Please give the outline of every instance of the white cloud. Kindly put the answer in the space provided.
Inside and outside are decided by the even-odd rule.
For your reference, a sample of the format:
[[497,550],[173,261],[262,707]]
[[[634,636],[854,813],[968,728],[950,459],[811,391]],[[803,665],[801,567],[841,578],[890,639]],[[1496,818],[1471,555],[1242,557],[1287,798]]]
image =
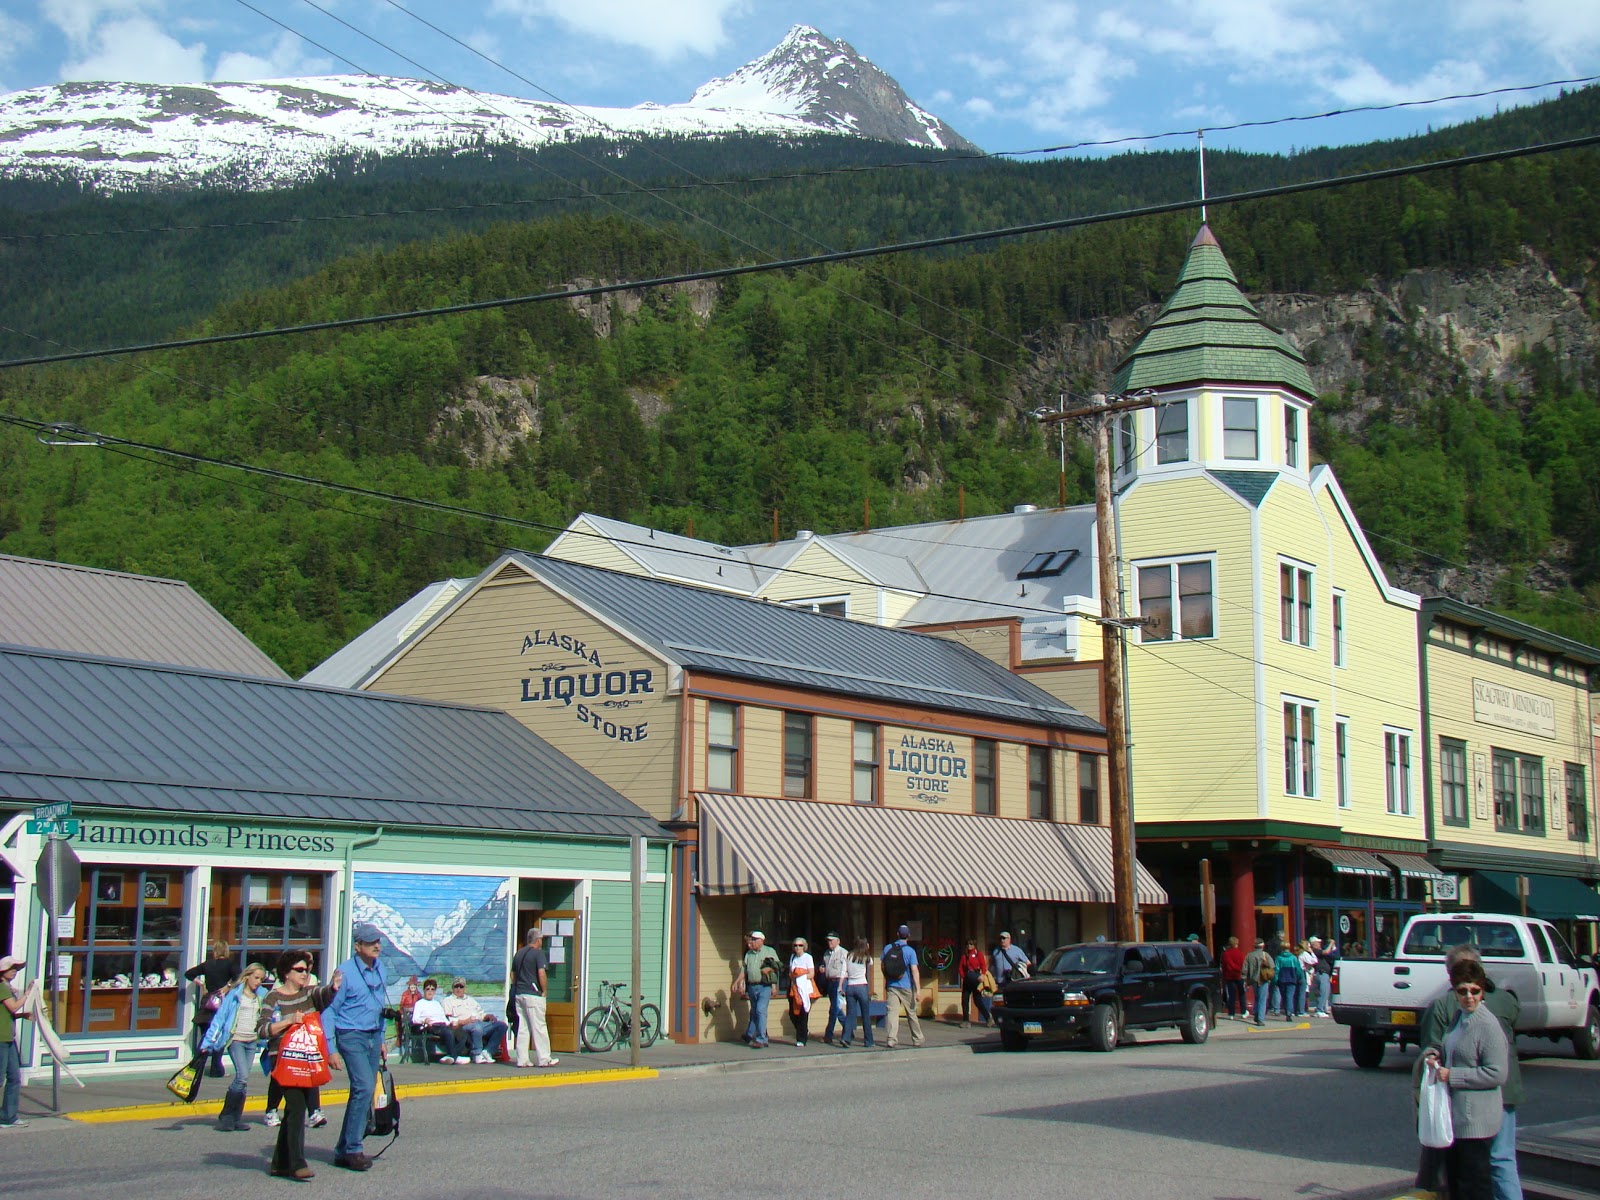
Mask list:
[[22,50],[26,49],[31,45],[33,38],[32,30],[24,23],[0,11],[0,64],[7,64],[18,56]]
[[91,42],[94,33],[107,19],[146,14],[161,7],[158,0],[40,0],[39,8],[42,16],[61,30],[76,49],[80,50]]
[[80,81],[111,80],[150,83],[196,82],[205,79],[206,46],[202,43],[185,46],[167,33],[153,20],[143,15],[97,24],[86,38],[87,45],[80,50],[82,57],[62,65],[60,75],[61,80]]
[[746,10],[749,0],[677,0],[673,4],[657,0],[492,0],[492,13],[514,16],[527,26],[536,26],[544,20],[553,20],[577,32],[641,48],[662,60],[688,53],[706,55],[720,48],[726,40],[724,20]]
[[1463,0],[1453,8],[1456,20],[1464,32],[1473,40],[1488,36],[1499,40],[1520,42],[1545,55],[1565,73],[1592,74],[1592,59],[1600,47],[1600,7],[1587,0]]
[[1345,105],[1377,105],[1429,99],[1439,96],[1478,91],[1493,86],[1480,63],[1456,60],[1436,63],[1425,74],[1406,81],[1391,80],[1376,68],[1362,61],[1337,74],[1320,72],[1318,82],[1324,90]]
[[322,75],[332,72],[332,64],[326,58],[309,58],[303,52],[304,43],[296,36],[285,31],[279,35],[265,56],[239,51],[224,52],[219,56],[215,70],[207,77],[220,81],[246,81]]

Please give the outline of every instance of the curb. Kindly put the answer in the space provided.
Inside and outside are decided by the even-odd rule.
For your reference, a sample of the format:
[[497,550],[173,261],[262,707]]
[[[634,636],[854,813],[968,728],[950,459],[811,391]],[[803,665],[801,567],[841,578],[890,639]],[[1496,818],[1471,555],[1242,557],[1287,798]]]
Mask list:
[[[659,1078],[659,1069],[642,1067],[571,1071],[554,1075],[455,1080],[406,1084],[403,1094],[407,1098],[633,1081]],[[102,1124],[155,1120],[178,1117],[215,1115],[221,1111],[222,1100],[185,1104],[176,1102],[132,1105],[59,1114],[62,1118],[79,1123]],[[324,1107],[342,1104],[348,1100],[348,1088],[323,1091]],[[244,1110],[249,1113],[264,1113],[265,1101],[252,1098]]]

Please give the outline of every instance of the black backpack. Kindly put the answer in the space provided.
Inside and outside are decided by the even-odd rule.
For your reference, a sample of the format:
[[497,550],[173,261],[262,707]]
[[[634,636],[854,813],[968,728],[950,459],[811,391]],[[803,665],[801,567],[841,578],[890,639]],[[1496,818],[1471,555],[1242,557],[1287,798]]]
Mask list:
[[882,959],[881,967],[886,983],[894,983],[905,977],[909,970],[906,954],[906,944],[897,941],[887,948]]
[[[400,1122],[400,1107],[392,1076],[385,1064],[378,1069],[372,1106],[369,1112],[366,1131],[366,1136],[391,1138],[390,1146],[398,1138]],[[386,1146],[374,1158],[380,1155],[390,1147]]]

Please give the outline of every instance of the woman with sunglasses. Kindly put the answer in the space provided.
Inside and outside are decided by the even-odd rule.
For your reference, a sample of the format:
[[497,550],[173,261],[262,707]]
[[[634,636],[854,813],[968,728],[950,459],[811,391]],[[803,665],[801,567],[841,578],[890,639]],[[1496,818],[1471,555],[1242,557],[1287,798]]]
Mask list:
[[1438,1067],[1440,1080],[1450,1089],[1454,1142],[1444,1153],[1450,1200],[1492,1200],[1490,1146],[1502,1123],[1502,1087],[1508,1075],[1509,1048],[1499,1021],[1482,1002],[1489,982],[1480,961],[1463,957],[1450,965],[1449,978],[1459,1011],[1444,1033],[1442,1044],[1427,1048],[1422,1060]]
[[[269,1053],[275,1050],[284,1033],[293,1026],[304,1021],[307,1015],[320,1012],[332,1002],[341,980],[337,971],[331,983],[316,988],[309,984],[311,959],[304,950],[290,950],[280,956],[277,973],[280,980],[262,1003],[259,1032],[267,1040]],[[284,1102],[284,1110],[269,1171],[270,1175],[302,1181],[309,1181],[314,1176],[304,1157],[304,1135],[308,1106],[318,1106],[318,1089],[280,1084]]]

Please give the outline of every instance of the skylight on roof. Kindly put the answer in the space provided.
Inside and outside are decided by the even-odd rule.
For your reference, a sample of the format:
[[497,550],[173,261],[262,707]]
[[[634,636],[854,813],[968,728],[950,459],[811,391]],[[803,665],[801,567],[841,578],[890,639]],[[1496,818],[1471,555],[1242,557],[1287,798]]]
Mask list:
[[1017,574],[1019,580],[1042,578],[1059,576],[1080,555],[1077,549],[1042,552],[1033,555]]

